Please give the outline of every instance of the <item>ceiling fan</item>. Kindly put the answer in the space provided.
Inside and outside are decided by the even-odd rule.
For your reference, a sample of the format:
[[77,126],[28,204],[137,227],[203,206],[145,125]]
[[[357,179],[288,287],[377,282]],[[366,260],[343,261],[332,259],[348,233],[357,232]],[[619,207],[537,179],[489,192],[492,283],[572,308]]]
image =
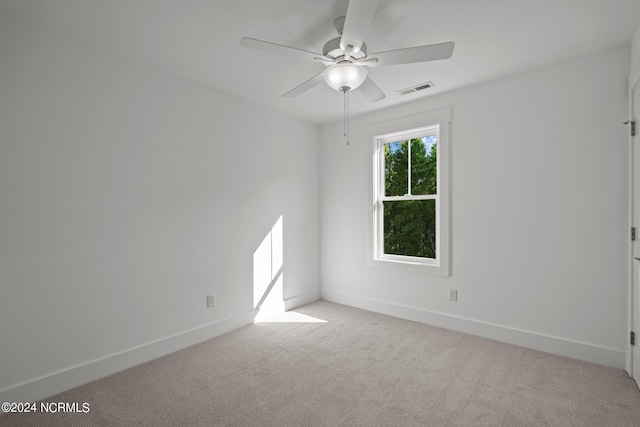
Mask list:
[[241,38],[241,45],[245,47],[277,53],[297,58],[319,62],[328,66],[325,70],[282,95],[289,98],[298,96],[324,81],[331,87],[344,93],[356,89],[371,102],[376,102],[385,98],[385,94],[368,75],[367,68],[447,59],[452,56],[455,44],[449,42],[399,49],[368,54],[364,40],[381,0],[350,0],[346,16],[337,18],[333,23],[340,37],[329,40],[324,46],[321,54],[247,37]]

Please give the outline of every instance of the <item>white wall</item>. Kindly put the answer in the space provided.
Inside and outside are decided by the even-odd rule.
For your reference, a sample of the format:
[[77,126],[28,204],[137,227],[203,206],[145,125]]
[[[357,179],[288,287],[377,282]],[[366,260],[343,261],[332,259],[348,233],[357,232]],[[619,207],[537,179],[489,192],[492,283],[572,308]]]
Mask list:
[[[23,401],[37,399],[253,321],[253,254],[281,215],[284,229],[284,297],[295,304],[319,298],[319,147],[319,128],[151,68],[0,18],[0,391],[1,401]],[[217,294],[217,307],[206,309],[206,293]]]
[[[342,139],[342,122],[321,127],[321,294],[325,299],[617,367],[625,368],[627,300],[627,197],[628,191],[627,128],[621,123],[628,115],[627,79],[630,67],[630,48],[619,48],[430,98],[352,119],[350,147]],[[451,141],[452,173],[452,275],[446,278],[368,265],[368,212],[372,200],[370,178],[372,145],[370,125],[444,107],[452,107]],[[448,288],[458,288],[458,302],[448,302]]]

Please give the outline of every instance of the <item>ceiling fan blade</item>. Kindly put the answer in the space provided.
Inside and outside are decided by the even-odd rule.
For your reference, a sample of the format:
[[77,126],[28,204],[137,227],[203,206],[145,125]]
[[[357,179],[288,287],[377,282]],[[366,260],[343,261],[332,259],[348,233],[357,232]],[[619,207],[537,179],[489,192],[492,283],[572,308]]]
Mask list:
[[316,57],[315,56],[314,61],[322,63],[328,66],[333,65],[337,62],[334,60],[330,60],[325,57]]
[[373,67],[378,66],[394,65],[447,59],[451,57],[455,46],[455,42],[446,42],[437,44],[427,45],[381,52],[371,54],[370,58],[377,58],[379,62],[368,65]]
[[364,95],[366,99],[373,103],[382,100],[387,96],[382,91],[373,81],[368,75],[363,83],[357,89]]
[[312,88],[324,81],[323,77],[323,73],[319,73],[319,74],[313,77],[301,84],[282,95],[283,97],[292,98],[296,97],[307,91]]
[[359,52],[370,27],[379,5],[380,0],[350,0],[348,6],[347,13],[340,42],[340,48],[345,52],[352,46],[351,51],[355,53]]
[[377,65],[378,61],[378,59],[376,58],[364,58],[366,59],[361,59],[356,61],[358,65],[368,66],[369,67],[373,67]]
[[302,59],[314,61],[316,57],[322,57],[321,54],[311,52],[287,46],[251,38],[247,37],[243,37],[240,43],[242,46],[259,50],[267,51]]

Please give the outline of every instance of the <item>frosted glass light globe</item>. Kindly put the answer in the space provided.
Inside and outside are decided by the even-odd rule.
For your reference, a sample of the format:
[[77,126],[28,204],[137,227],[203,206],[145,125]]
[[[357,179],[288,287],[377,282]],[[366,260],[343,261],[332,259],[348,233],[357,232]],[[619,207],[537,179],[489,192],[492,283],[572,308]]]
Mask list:
[[339,62],[327,68],[323,73],[323,78],[329,86],[336,90],[342,91],[355,89],[363,83],[367,76],[367,70],[363,67],[355,64],[350,61],[345,61],[343,62]]

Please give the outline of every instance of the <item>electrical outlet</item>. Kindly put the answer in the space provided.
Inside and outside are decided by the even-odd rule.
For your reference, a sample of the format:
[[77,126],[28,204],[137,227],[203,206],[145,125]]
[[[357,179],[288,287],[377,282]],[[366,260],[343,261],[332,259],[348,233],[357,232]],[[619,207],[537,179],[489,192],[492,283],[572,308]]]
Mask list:
[[449,301],[457,301],[457,289],[454,289],[450,288],[449,291],[449,298],[448,296]]
[[210,308],[215,306],[216,304],[216,298],[215,293],[213,294],[207,295],[207,307]]

